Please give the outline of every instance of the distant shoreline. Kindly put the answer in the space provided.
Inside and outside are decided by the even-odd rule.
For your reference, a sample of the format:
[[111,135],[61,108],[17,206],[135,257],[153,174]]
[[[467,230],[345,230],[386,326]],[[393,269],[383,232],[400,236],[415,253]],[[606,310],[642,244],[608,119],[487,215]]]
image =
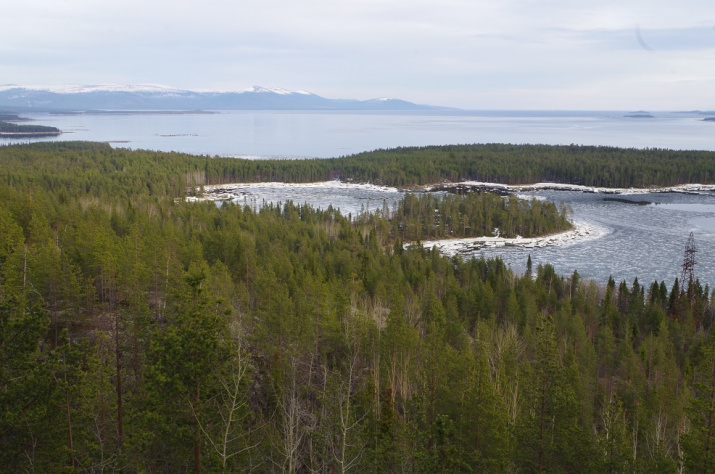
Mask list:
[[14,122],[25,121],[27,120],[17,116],[12,116],[4,115],[7,120],[0,120],[0,138],[33,138],[52,137],[61,135],[62,131],[58,128],[39,125],[20,125]]
[[541,190],[568,191],[621,195],[639,195],[655,193],[667,193],[696,194],[703,192],[715,191],[715,184],[687,184],[663,187],[656,186],[641,188],[614,188],[578,185],[557,183],[539,183],[523,185],[507,185],[503,184],[472,181],[452,182],[417,187],[416,190],[426,192],[436,192],[441,191],[456,192],[483,191],[503,195],[521,192]]
[[[199,197],[190,197],[191,200],[221,201],[234,199],[238,196],[236,189],[246,187],[272,185],[279,185],[285,187],[315,187],[320,186],[343,187],[360,187],[399,192],[451,192],[484,191],[504,196],[521,192],[541,190],[570,191],[616,195],[643,195],[657,193],[699,194],[701,192],[715,191],[715,184],[687,184],[668,187],[628,188],[616,188],[596,187],[555,183],[541,183],[521,185],[508,185],[497,183],[493,183],[470,181],[406,187],[398,187],[377,185],[370,183],[363,183],[334,180],[303,183],[277,182],[273,181],[263,182],[243,182],[216,184],[208,184],[203,186],[203,194]],[[634,201],[635,205],[641,202]]]
[[62,134],[61,130],[56,132],[0,132],[0,138],[32,138],[55,137]]
[[221,113],[217,111],[195,110],[87,110],[81,111],[65,110],[49,111],[48,115],[57,115],[61,116],[70,115],[209,115]]

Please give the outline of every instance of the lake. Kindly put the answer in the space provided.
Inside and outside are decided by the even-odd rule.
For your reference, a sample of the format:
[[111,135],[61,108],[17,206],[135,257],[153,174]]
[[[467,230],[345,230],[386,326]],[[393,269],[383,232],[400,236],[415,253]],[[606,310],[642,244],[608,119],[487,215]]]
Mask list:
[[[335,157],[383,148],[393,147],[481,143],[606,145],[622,147],[715,150],[715,122],[703,122],[703,116],[693,113],[653,113],[651,118],[628,118],[629,112],[576,112],[500,111],[399,113],[233,111],[229,112],[190,114],[86,114],[54,115],[46,113],[25,113],[37,124],[57,127],[64,132],[58,140],[84,140],[109,142],[116,147],[183,152],[200,155],[257,158],[276,157],[280,158]],[[27,139],[0,139],[0,143],[25,143]]]

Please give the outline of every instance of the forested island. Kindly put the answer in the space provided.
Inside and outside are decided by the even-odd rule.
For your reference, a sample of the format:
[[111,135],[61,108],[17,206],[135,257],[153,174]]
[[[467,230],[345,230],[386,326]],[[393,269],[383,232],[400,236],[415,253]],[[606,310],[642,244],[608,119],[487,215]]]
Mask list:
[[507,183],[546,181],[626,187],[715,182],[715,153],[580,147],[483,145],[386,150],[330,160],[252,161],[115,149],[100,143],[65,142],[0,147],[0,463],[9,472],[125,471],[130,472],[615,472],[709,472],[715,469],[712,422],[715,411],[714,293],[699,282],[586,282],[575,272],[564,277],[545,264],[516,275],[499,260],[447,258],[417,242],[424,238],[480,233],[497,225],[514,233],[540,235],[568,227],[568,212],[550,204],[480,193],[441,196],[408,194],[394,210],[379,210],[350,219],[331,208],[320,210],[290,202],[253,208],[232,203],[187,202],[186,194],[201,194],[204,185],[242,181],[314,181],[337,178],[407,186],[471,179]]
[[0,137],[13,138],[33,138],[42,137],[57,136],[61,134],[61,131],[55,127],[51,127],[39,125],[21,125],[9,122],[4,120],[0,120]]

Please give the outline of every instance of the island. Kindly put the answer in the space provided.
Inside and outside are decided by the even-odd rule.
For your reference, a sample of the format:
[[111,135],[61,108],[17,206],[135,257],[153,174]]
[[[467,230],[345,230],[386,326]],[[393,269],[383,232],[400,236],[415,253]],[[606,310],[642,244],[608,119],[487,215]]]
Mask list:
[[0,137],[5,138],[32,138],[54,136],[59,136],[62,132],[58,129],[59,128],[39,125],[20,125],[2,120],[0,120]]

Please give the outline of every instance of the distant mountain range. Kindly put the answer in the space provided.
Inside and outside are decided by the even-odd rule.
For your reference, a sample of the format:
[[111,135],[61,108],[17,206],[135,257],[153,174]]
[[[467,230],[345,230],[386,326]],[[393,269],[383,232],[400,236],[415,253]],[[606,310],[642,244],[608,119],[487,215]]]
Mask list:
[[329,99],[304,91],[289,91],[284,89],[256,87],[246,91],[219,92],[182,90],[157,86],[111,85],[97,86],[36,86],[0,85],[0,107],[17,110],[55,110],[84,112],[89,111],[172,111],[219,110],[337,110],[360,111],[395,111],[450,110],[449,108],[415,104],[400,99],[386,98],[366,100],[338,99]]

